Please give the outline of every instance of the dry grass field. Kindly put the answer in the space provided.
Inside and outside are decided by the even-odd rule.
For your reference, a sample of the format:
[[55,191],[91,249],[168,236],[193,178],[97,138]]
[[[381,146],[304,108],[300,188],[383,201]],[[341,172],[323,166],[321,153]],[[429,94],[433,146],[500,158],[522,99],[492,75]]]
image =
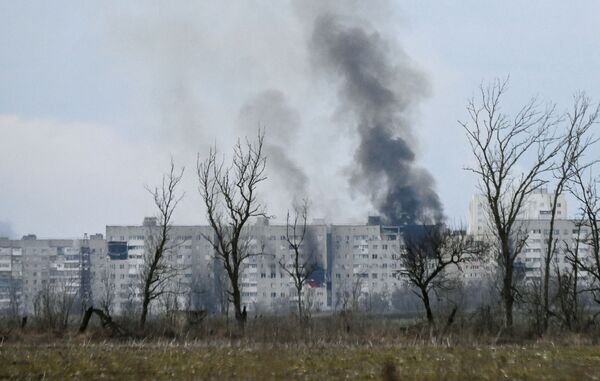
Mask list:
[[555,345],[551,343],[519,345],[478,346],[406,345],[372,346],[368,344],[307,346],[301,345],[255,345],[242,343],[168,342],[91,343],[81,339],[48,344],[3,343],[0,347],[0,379],[17,380],[79,380],[83,379],[120,380],[194,380],[345,380],[349,379],[366,380],[594,380],[600,379],[600,345]]

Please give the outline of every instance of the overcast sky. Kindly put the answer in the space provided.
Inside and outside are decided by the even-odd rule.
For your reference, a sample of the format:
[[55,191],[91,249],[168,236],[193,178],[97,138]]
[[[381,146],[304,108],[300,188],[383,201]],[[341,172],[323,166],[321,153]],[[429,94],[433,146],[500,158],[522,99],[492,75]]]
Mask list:
[[[507,109],[536,95],[566,109],[574,92],[583,89],[595,100],[600,100],[600,3],[596,1],[370,1],[366,2],[208,1],[0,1],[0,234],[18,236],[31,232],[43,237],[77,237],[85,233],[103,232],[106,224],[137,224],[154,210],[144,186],[158,183],[172,154],[177,164],[185,166],[184,200],[176,216],[176,224],[204,224],[204,211],[196,191],[195,159],[215,143],[226,154],[237,137],[251,132],[245,111],[265,94],[277,94],[282,115],[253,117],[260,122],[287,121],[284,134],[277,125],[265,126],[267,133],[308,176],[305,186],[313,202],[312,217],[325,217],[331,222],[364,222],[366,215],[375,211],[368,198],[349,188],[347,178],[356,144],[352,134],[331,125],[340,124],[338,93],[334,82],[315,75],[307,49],[311,17],[324,5],[359,20],[391,44],[400,48],[428,81],[427,94],[410,113],[417,164],[432,173],[447,217],[454,222],[466,221],[469,198],[475,190],[475,178],[463,169],[471,160],[465,137],[457,121],[466,119],[465,104],[481,82],[511,75]],[[269,182],[260,193],[275,221],[282,222],[292,198],[289,183],[271,169]]]

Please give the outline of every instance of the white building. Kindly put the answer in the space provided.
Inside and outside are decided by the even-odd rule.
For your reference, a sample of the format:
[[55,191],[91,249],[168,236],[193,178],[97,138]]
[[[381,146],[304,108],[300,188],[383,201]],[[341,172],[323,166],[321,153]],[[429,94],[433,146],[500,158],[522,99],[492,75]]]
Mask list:
[[[551,212],[553,197],[545,188],[541,188],[530,195],[525,201],[517,217],[518,220],[549,220],[551,217]],[[468,226],[467,233],[471,235],[486,235],[490,232],[488,207],[487,200],[483,194],[476,194],[470,199],[469,209]],[[557,200],[557,204],[556,219],[568,219],[567,208],[567,203],[565,197],[561,193]]]
[[396,287],[405,287],[403,280],[398,279],[400,247],[402,242],[400,229],[396,227],[386,227],[379,224],[375,225],[331,225],[331,238],[332,266],[331,271],[332,309],[356,308],[361,304],[369,301],[371,297],[380,296],[387,300],[391,300],[391,295]]
[[[89,266],[87,260],[87,256],[89,245],[87,237],[81,240],[39,239],[34,235],[28,235],[19,240],[0,240],[0,310],[13,309],[12,313],[28,314],[33,312],[37,301],[43,296],[53,297],[71,301],[74,306],[78,302],[86,303],[86,299],[91,293],[89,281]],[[104,246],[104,241],[100,238],[100,246]]]
[[[293,278],[284,270],[283,265],[289,270],[293,270],[294,251],[287,241],[288,235],[292,241],[293,231],[285,225],[270,225],[267,220],[260,219],[256,224],[249,226],[246,232],[246,239],[250,239],[252,243],[252,250],[256,255],[251,256],[245,263],[242,275],[242,302],[249,310],[257,312],[265,311],[286,312],[296,309],[298,295]],[[308,225],[304,240],[299,250],[302,257],[300,261],[310,264],[314,267],[304,287],[303,296],[305,306],[317,312],[328,310],[326,281],[327,265],[327,225]],[[298,226],[296,233],[299,239],[302,227]]]
[[[106,253],[94,256],[92,260],[92,269],[94,304],[99,305],[110,305],[115,313],[120,314],[139,307],[142,295],[142,272],[148,239],[156,235],[156,221],[147,218],[144,225],[124,226],[106,226]],[[215,279],[215,269],[213,249],[206,237],[211,236],[213,230],[206,226],[173,226],[170,231],[172,248],[166,252],[166,261],[178,273],[169,283],[169,293],[153,304],[152,308],[160,308],[194,309],[209,308],[214,301]]]
[[[521,253],[515,261],[516,271],[523,271],[523,275],[527,281],[539,280],[543,273],[548,245],[548,239],[550,227],[551,212],[553,195],[545,189],[540,189],[527,198],[520,213],[518,214],[514,229],[515,235],[525,239],[526,241]],[[562,271],[567,270],[570,265],[566,258],[565,246],[573,247],[579,239],[579,255],[586,256],[590,249],[579,238],[585,236],[587,229],[583,227],[579,229],[575,220],[569,219],[567,205],[564,195],[559,195],[557,202],[557,207],[553,230],[553,237],[557,242],[558,249],[553,257],[552,272],[558,267]],[[469,221],[468,232],[473,235],[483,240],[490,240],[490,231],[486,200],[483,195],[475,195],[471,200],[469,210]],[[583,283],[586,278],[585,274],[580,274]],[[489,271],[490,265],[481,267]],[[494,262],[488,260],[488,264]]]

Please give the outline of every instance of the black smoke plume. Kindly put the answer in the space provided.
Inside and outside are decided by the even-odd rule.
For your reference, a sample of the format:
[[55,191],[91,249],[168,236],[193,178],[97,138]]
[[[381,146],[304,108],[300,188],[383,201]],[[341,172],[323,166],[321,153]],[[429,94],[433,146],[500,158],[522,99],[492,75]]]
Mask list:
[[341,103],[339,113],[356,124],[359,140],[359,144],[354,156],[354,163],[349,181],[352,187],[368,195],[375,206],[388,224],[409,224],[439,222],[443,217],[443,210],[438,196],[434,189],[434,181],[429,172],[415,164],[415,154],[410,142],[412,135],[410,114],[416,102],[420,101],[427,92],[428,84],[421,73],[412,67],[407,57],[399,47],[382,39],[379,34],[353,22],[347,24],[338,16],[329,13],[316,16],[309,45],[313,64],[320,70],[329,75],[334,74],[339,82],[338,92]]

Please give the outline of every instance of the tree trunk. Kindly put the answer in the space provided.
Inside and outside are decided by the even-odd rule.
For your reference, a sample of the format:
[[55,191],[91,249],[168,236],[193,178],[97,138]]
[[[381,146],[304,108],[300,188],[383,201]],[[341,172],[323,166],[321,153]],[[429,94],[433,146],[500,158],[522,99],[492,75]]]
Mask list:
[[504,306],[504,326],[509,332],[512,330],[513,322],[513,306],[514,302],[513,277],[513,260],[510,249],[509,236],[505,236],[500,238],[502,247],[502,260],[504,263],[505,271],[503,275],[503,285],[501,294]]
[[543,316],[543,322],[542,327],[544,334],[548,328],[550,315],[549,294],[550,267],[550,262],[547,257],[545,268],[544,280],[543,289],[543,309],[544,307]]
[[97,309],[91,306],[86,311],[79,329],[79,333],[84,333],[87,328],[93,314],[97,314],[100,318],[103,327],[107,327],[111,329],[113,336],[122,336],[129,335],[126,331],[113,321],[110,315],[99,309]]
[[87,328],[88,325],[94,311],[94,309],[93,307],[89,307],[85,312],[79,329],[79,334],[84,333]]
[[241,299],[241,295],[237,282],[233,282],[232,286],[233,290],[232,291],[233,303],[235,312],[235,316],[236,320],[242,328],[245,322],[242,312]]
[[426,312],[427,319],[429,326],[433,326],[435,324],[433,315],[430,303],[430,301],[428,293],[425,289],[421,289],[422,297],[422,298]]
[[298,315],[299,319],[302,319],[303,317],[302,298],[302,288],[301,284],[298,288],[297,286],[298,304]]
[[544,309],[543,318],[543,323],[542,328],[544,333],[547,331],[549,323],[550,313],[549,290],[550,272],[551,261],[554,253],[554,230],[557,207],[558,197],[562,189],[562,185],[559,184],[554,192],[551,211],[550,228],[548,239],[544,272],[543,295],[543,305]]
[[578,270],[576,265],[574,265],[573,274],[574,272],[573,281],[573,307],[572,312],[573,314],[572,319],[573,323],[577,325],[578,323],[578,274]]
[[142,305],[142,310],[140,320],[140,328],[144,329],[147,318],[149,302],[149,298],[146,292],[144,292],[144,297]]
[[505,327],[510,331],[512,330],[513,322],[513,306],[514,300],[512,284],[513,280],[513,267],[512,263],[509,258],[506,264],[506,270],[504,276],[504,281],[502,293],[505,312]]

